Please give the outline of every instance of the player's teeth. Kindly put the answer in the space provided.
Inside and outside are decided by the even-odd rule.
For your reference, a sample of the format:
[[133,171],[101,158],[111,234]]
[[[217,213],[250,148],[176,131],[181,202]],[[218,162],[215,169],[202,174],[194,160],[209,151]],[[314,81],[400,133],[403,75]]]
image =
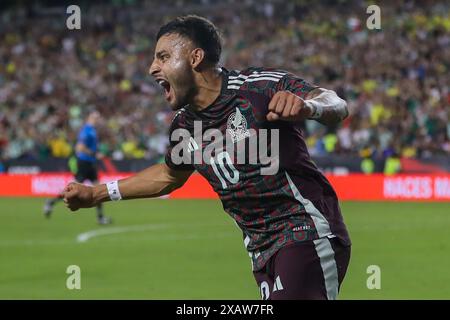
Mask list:
[[158,84],[165,88],[168,84],[168,82],[164,80],[160,80],[159,79]]

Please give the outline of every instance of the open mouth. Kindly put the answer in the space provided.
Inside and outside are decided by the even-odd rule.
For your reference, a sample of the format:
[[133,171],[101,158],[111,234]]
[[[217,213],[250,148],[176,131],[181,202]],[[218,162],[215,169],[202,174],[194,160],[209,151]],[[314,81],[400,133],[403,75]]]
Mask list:
[[156,78],[157,83],[163,88],[165,92],[165,96],[167,100],[169,100],[171,89],[170,83],[166,80],[161,78],[157,79]]

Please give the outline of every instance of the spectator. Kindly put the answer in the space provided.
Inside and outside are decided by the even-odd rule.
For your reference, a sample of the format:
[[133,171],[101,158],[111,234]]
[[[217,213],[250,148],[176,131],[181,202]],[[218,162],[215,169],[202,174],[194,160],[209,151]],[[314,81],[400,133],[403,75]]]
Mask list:
[[[202,8],[224,33],[224,67],[236,69],[248,65],[282,66],[311,81],[333,89],[348,101],[350,116],[333,136],[312,121],[306,125],[306,135],[313,155],[335,152],[357,155],[368,146],[376,149],[375,153],[389,155],[395,139],[400,155],[408,157],[425,157],[434,154],[450,155],[449,91],[450,75],[450,27],[449,4],[445,2],[410,3],[407,7],[402,0],[383,4],[382,31],[366,30],[364,20],[365,8],[355,5],[320,3],[304,5],[302,1],[245,2],[228,0],[203,3]],[[164,138],[172,116],[158,92],[160,88],[147,75],[157,28],[166,17],[178,15],[182,7],[188,10],[199,1],[179,1],[181,7],[154,6],[151,2],[124,1],[111,5],[87,5],[83,10],[83,30],[79,32],[70,31],[43,7],[37,14],[32,7],[13,5],[0,12],[0,154],[7,159],[26,157],[40,159],[50,156],[65,157],[69,155],[86,111],[94,107],[100,110],[107,123],[106,133],[100,132],[101,148],[115,159],[128,158],[160,159],[168,142]],[[65,138],[54,138],[56,132],[65,132]]]

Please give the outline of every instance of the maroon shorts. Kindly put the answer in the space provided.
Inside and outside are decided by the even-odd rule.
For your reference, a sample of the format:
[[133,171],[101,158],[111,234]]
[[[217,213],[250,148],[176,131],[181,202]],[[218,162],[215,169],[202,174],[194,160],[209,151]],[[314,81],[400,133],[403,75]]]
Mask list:
[[343,280],[349,263],[351,250],[350,246],[343,246],[337,238],[324,238],[311,241],[301,242],[286,246],[281,249],[274,255],[271,258],[263,269],[253,273],[261,293],[262,299],[277,300],[306,299],[315,300],[332,300],[337,298],[340,286]]

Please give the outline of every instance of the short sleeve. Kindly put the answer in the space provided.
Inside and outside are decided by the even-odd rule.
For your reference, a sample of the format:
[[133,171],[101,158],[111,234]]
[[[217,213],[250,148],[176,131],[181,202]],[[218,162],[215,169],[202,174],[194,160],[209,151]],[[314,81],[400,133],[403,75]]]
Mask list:
[[289,91],[293,93],[303,99],[305,99],[306,95],[311,91],[319,87],[310,83],[305,80],[294,75],[295,74],[287,73],[278,83],[276,91]]

